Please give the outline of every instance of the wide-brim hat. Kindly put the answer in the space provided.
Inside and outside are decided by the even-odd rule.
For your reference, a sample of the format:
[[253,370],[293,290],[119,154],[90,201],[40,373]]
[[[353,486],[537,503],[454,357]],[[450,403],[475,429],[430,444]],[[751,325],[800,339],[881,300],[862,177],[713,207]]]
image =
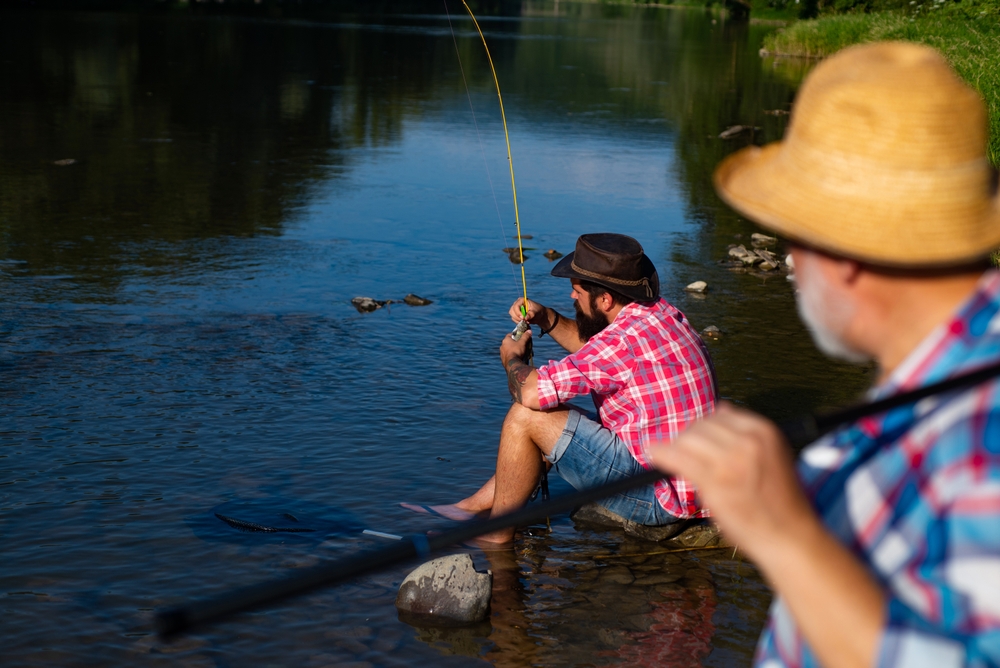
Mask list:
[[997,194],[997,175],[986,160],[987,114],[980,96],[961,81],[940,54],[929,47],[897,42],[853,46],[820,63],[805,81],[796,100],[784,141],[741,150],[722,161],[713,178],[718,193],[730,206],[765,227],[802,244],[878,265],[905,268],[958,266],[983,259],[1000,246],[1000,199]]
[[651,260],[647,257],[638,241],[626,235],[610,233],[580,235],[574,251],[565,256],[550,272],[554,276],[589,281],[616,291],[638,301],[653,301],[659,297],[659,282],[657,272]]

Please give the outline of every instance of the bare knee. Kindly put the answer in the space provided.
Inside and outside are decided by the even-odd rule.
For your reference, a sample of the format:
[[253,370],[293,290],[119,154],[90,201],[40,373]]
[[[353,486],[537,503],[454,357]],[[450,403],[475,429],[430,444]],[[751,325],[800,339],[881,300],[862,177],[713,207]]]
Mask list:
[[537,412],[518,403],[513,403],[508,411],[503,427],[505,430],[510,429],[527,430],[530,426]]

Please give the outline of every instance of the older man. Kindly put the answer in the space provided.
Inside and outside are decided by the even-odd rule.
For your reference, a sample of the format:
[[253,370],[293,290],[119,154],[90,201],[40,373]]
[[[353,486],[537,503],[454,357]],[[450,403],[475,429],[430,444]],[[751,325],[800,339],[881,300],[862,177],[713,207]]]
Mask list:
[[[533,369],[526,361],[530,330],[518,341],[505,336],[500,351],[513,401],[501,431],[496,472],[476,493],[454,504],[441,506],[403,506],[459,520],[482,514],[501,515],[523,506],[535,488],[544,466],[552,465],[561,476],[577,488],[591,487],[649,469],[644,447],[651,442],[671,439],[688,425],[711,412],[715,399],[715,380],[707,348],[682,314],[660,297],[657,271],[636,240],[624,235],[607,233],[581,235],[574,250],[556,265],[551,274],[571,280],[576,319],[568,318],[535,302],[526,303],[527,318],[570,353],[565,359]],[[661,526],[704,514],[684,480],[674,478],[604,500],[605,507],[621,518],[643,525]],[[591,394],[601,416],[598,423],[566,403],[572,398]],[[482,542],[505,543],[513,539],[513,528],[482,537]],[[517,300],[509,311],[513,321],[521,320],[523,299]]]
[[[668,445],[651,449],[657,467],[692,480],[722,530],[755,561],[778,594],[756,658],[762,666],[983,666],[1000,664],[1000,398],[996,380],[968,390],[957,391],[848,425],[804,449],[796,467],[781,434],[770,421],[727,405]],[[852,47],[820,64],[801,88],[784,142],[738,152],[716,171],[716,190],[738,211],[791,240],[800,313],[822,351],[845,360],[876,360],[881,374],[870,398],[884,397],[981,367],[1000,358],[1000,273],[987,269],[990,252],[1000,246],[1000,212],[996,176],[984,157],[986,112],[978,95],[961,82],[936,51],[915,45],[892,43]]]

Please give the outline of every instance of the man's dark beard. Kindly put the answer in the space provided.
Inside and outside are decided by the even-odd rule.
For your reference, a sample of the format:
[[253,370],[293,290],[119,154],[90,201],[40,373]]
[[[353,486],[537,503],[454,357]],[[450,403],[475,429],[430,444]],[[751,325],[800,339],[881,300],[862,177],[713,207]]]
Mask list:
[[576,314],[576,320],[579,332],[580,341],[585,343],[605,328],[610,324],[605,314],[599,311],[596,307],[595,301],[591,295],[590,300],[591,310],[594,315],[586,316],[581,309],[578,301],[574,303]]

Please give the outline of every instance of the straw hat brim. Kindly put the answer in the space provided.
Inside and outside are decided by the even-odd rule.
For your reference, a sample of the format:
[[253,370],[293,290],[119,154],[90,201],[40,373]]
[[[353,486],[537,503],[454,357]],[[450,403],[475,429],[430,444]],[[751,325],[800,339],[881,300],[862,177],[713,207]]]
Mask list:
[[792,168],[791,161],[784,159],[781,141],[762,147],[748,147],[727,157],[716,169],[713,182],[720,197],[734,209],[761,225],[790,240],[846,257],[886,267],[927,268],[962,266],[984,259],[1000,247],[1000,199],[995,195],[990,199],[983,197],[981,206],[923,207],[912,201],[894,201],[891,195],[854,197],[824,183],[821,172],[806,174]]

